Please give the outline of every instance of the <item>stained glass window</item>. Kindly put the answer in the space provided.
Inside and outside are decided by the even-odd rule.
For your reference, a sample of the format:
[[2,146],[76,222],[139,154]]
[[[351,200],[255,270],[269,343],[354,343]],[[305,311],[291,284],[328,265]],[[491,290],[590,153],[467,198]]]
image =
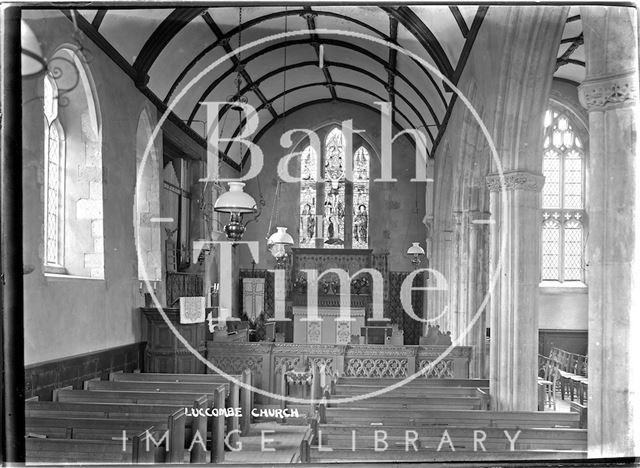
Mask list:
[[345,186],[344,181],[336,183],[330,182],[325,183],[324,194],[324,243],[334,248],[343,248],[345,236],[344,230],[345,222]]
[[353,211],[352,244],[353,248],[368,248],[369,206],[369,153],[364,147],[360,147],[354,154],[353,161]]
[[316,181],[316,176],[317,170],[316,166],[318,162],[316,153],[311,146],[307,146],[302,153],[301,160],[301,177],[302,181]]
[[563,112],[551,109],[546,112],[544,120],[543,163],[543,173],[545,177],[545,183],[542,193],[543,220],[542,229],[542,279],[558,281],[582,281],[584,277],[583,269],[584,241],[584,146],[574,129],[571,118]]
[[345,222],[345,175],[344,170],[345,166],[344,137],[342,133],[339,129],[335,128],[328,133],[325,142],[325,149],[323,171],[323,177],[325,182],[324,193],[324,217],[323,221],[324,229],[324,243],[334,247],[343,247],[345,238],[344,234]]
[[315,176],[316,172],[317,156],[310,145],[302,152],[301,171],[300,210],[300,224],[299,247],[315,247],[316,231],[316,183]]
[[45,175],[46,179],[45,186],[45,243],[45,264],[53,266],[62,266],[61,249],[62,207],[63,201],[62,192],[64,168],[63,137],[62,128],[58,119],[58,108],[57,89],[53,78],[45,74],[44,83],[44,92],[43,111],[45,119]]
[[[322,155],[317,155],[309,145],[301,154],[300,213],[299,247],[356,248],[367,248],[369,244],[368,234],[369,230],[369,188],[370,154],[366,148],[360,147],[351,155],[345,155],[345,138],[339,128],[334,128],[326,135]],[[353,180],[347,180],[345,172],[346,157],[352,158]],[[315,176],[319,164],[321,181]]]

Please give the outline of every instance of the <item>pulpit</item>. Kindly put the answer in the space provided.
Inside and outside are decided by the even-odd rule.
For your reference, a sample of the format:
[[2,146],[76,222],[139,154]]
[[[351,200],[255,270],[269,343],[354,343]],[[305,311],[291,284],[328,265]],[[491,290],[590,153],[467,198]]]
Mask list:
[[[204,373],[204,364],[195,357],[177,338],[156,308],[150,307],[141,309],[146,322],[145,332],[147,344],[145,355],[145,372],[192,373]],[[180,310],[175,308],[165,308],[164,312],[175,329],[185,338],[187,342],[203,356],[205,356],[206,348],[206,323],[180,324]],[[207,309],[207,313],[212,310]]]
[[360,330],[365,324],[365,309],[352,307],[349,311],[350,321],[344,321],[340,320],[340,307],[318,307],[318,311],[317,315],[320,321],[307,321],[308,315],[308,311],[306,306],[293,306],[294,326],[294,343],[305,344],[349,344],[351,341],[351,336],[360,334]]

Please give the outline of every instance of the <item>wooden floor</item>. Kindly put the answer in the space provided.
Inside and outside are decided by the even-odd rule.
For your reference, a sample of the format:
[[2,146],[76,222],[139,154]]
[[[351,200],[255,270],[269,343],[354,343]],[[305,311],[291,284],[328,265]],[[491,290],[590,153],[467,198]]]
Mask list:
[[[252,464],[268,466],[271,464],[282,464],[291,463],[292,459],[298,454],[299,449],[306,426],[285,425],[273,422],[259,422],[261,423],[252,424],[249,436],[242,436],[240,439],[242,443],[242,450],[237,452],[227,451],[225,455],[225,460],[222,464],[234,464],[242,466]],[[273,433],[267,432],[264,436],[265,440],[273,438],[273,442],[266,443],[264,447],[273,447],[276,451],[261,451],[262,431],[274,431]]]

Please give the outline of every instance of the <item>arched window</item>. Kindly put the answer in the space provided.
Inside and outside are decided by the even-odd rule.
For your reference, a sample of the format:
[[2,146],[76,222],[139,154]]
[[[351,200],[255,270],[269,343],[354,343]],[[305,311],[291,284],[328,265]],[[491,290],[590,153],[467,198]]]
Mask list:
[[[44,95],[43,112],[45,121],[44,170],[44,271],[48,274],[57,274],[98,279],[104,279],[104,242],[101,120],[94,83],[84,58],[74,49],[63,47],[58,50],[50,60],[55,61],[58,74],[44,76]],[[65,90],[63,97],[59,95],[58,90]]]
[[45,176],[44,205],[45,209],[44,218],[44,237],[45,265],[53,269],[63,268],[64,201],[64,177],[65,171],[64,130],[58,118],[58,91],[55,81],[48,73],[44,78],[44,95],[43,110],[45,122],[44,169]]
[[583,142],[576,132],[568,115],[561,111],[551,109],[546,112],[544,121],[543,168],[545,182],[542,194],[542,281],[584,281],[584,255],[585,217],[584,204],[585,158]]
[[[370,156],[367,149],[361,145],[352,155],[345,155],[345,137],[338,128],[333,128],[326,135],[321,155],[317,155],[311,146],[307,146],[302,152],[301,161],[300,205],[300,228],[299,247],[356,248],[367,248],[369,236],[369,176]],[[347,157],[351,158],[352,177],[347,177],[346,170]],[[319,164],[321,180],[317,180]]]

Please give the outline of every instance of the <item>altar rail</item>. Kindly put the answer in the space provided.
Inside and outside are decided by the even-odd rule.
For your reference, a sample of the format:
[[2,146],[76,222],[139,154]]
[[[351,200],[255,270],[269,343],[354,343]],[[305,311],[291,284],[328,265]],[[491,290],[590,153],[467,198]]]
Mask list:
[[[207,357],[210,362],[223,371],[230,374],[237,374],[250,367],[254,377],[254,386],[274,393],[278,387],[278,375],[289,370],[302,367],[309,368],[312,363],[324,367],[329,374],[335,376],[385,378],[400,378],[407,377],[424,368],[434,361],[446,350],[448,346],[369,345],[299,344],[289,343],[221,343],[208,341],[207,346]],[[425,378],[449,378],[464,379],[469,378],[469,364],[472,347],[462,346],[456,347],[432,368],[425,372]]]

